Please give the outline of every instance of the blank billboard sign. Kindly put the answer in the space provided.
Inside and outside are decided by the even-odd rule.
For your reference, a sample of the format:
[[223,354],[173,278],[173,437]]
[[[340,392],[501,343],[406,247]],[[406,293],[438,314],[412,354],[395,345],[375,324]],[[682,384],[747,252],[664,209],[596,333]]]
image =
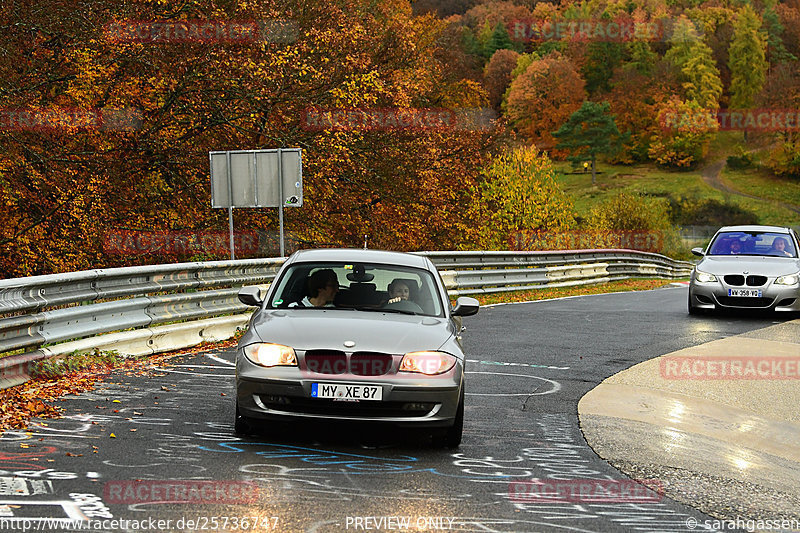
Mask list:
[[[243,207],[300,207],[302,203],[302,150],[298,148],[283,149],[226,151],[209,152],[211,174],[212,208]],[[281,195],[281,183],[283,188]]]

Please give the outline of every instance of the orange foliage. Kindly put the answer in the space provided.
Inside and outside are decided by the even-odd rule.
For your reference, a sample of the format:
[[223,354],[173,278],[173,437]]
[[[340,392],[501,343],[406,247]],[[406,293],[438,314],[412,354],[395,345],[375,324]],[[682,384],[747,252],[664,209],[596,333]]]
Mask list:
[[[102,244],[115,230],[195,232],[227,230],[227,210],[210,208],[208,152],[214,150],[301,147],[304,151],[304,206],[286,210],[286,229],[307,246],[326,245],[360,246],[366,233],[372,246],[398,249],[451,248],[466,240],[475,221],[466,219],[459,207],[468,201],[468,186],[477,180],[493,141],[487,132],[454,128],[444,131],[313,131],[305,127],[301,118],[306,108],[471,107],[487,105],[485,92],[447,61],[448,25],[432,16],[414,17],[407,1],[355,0],[343,3],[297,0],[279,3],[263,0],[234,4],[221,0],[183,5],[178,16],[168,3],[143,0],[129,2],[44,0],[27,6],[14,2],[3,15],[21,23],[6,26],[7,55],[0,57],[0,76],[4,109],[89,110],[116,108],[136,111],[140,117],[124,127],[61,126],[36,130],[27,127],[0,129],[0,278],[134,264],[227,258],[226,252],[210,251],[188,256],[172,249],[138,257],[106,253]],[[287,22],[288,34],[263,33],[249,42],[189,41],[146,43],[107,38],[112,22],[168,20]],[[277,209],[240,209],[236,211],[236,230],[276,231]]]
[[516,126],[519,131],[539,147],[548,149],[553,147],[556,143],[552,135],[581,105],[586,97],[584,88],[585,84],[572,62],[558,53],[554,52],[539,60],[534,60],[527,69],[512,82],[508,99],[508,117]]
[[484,84],[488,92],[490,105],[499,111],[503,96],[511,81],[511,73],[517,65],[518,53],[512,50],[504,49],[500,49],[493,54],[484,71]]

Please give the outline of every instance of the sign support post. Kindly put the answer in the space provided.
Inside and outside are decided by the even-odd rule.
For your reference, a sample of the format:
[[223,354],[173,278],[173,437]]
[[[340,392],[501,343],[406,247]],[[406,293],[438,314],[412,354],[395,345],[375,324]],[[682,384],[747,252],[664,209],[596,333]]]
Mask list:
[[283,215],[284,193],[283,182],[282,175],[283,177],[282,160],[282,148],[277,148],[277,160],[279,192],[279,196],[281,200],[279,204],[279,224],[280,256],[285,257],[284,234],[284,220]]

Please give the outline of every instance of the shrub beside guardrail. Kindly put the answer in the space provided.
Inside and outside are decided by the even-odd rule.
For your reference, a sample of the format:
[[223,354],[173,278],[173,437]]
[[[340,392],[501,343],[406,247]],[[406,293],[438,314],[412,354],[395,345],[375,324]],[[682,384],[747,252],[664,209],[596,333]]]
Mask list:
[[[127,355],[147,355],[229,338],[245,327],[252,311],[238,301],[237,294],[240,287],[246,285],[268,285],[284,261],[282,257],[118,268],[0,280],[0,355],[12,353],[0,359],[0,389],[29,380],[29,367],[34,361],[94,350],[114,350]],[[449,292],[453,295],[500,292],[537,288],[595,283],[638,277],[681,278],[689,275],[693,264],[674,260],[657,254],[630,250],[584,250],[561,252],[418,252],[431,259],[440,271]]]

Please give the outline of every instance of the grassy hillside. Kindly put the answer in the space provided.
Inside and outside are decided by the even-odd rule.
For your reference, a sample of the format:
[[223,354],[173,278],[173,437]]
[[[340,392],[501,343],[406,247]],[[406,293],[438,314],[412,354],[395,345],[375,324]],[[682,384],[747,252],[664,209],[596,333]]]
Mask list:
[[681,198],[708,198],[737,207],[754,215],[759,224],[800,225],[800,214],[776,203],[776,200],[800,205],[800,182],[778,178],[760,169],[735,170],[725,169],[721,176],[722,182],[742,192],[756,196],[763,199],[748,198],[718,190],[704,182],[700,170],[684,172],[673,172],[650,165],[629,166],[600,164],[596,185],[592,187],[590,174],[573,174],[570,163],[556,162],[559,184],[573,200],[576,211],[580,217],[586,217],[593,206],[620,192],[624,192],[671,198],[676,201]]

